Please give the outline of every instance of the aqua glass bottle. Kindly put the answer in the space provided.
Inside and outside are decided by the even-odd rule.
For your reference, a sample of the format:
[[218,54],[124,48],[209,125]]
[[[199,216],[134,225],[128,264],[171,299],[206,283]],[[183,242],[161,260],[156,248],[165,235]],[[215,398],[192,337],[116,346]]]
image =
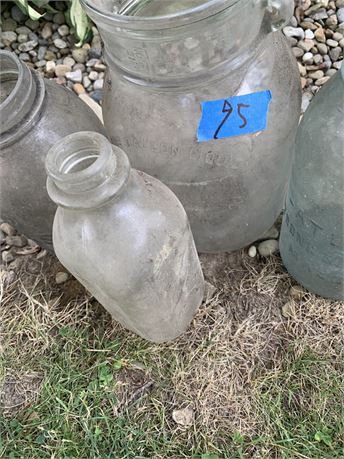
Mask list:
[[323,87],[313,100],[305,114],[299,127],[296,140],[296,151],[280,238],[280,250],[283,261],[288,271],[298,282],[311,291],[324,297],[335,299],[344,299],[344,69],[342,65],[341,70]]

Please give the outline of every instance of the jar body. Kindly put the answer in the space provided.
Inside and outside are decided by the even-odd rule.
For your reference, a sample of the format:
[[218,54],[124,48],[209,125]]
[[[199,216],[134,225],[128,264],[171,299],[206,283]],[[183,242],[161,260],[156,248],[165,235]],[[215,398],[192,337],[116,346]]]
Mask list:
[[295,159],[293,165],[285,212],[283,219],[280,238],[280,250],[283,261],[289,273],[300,283],[309,290],[322,296],[340,300],[344,300],[344,118],[343,114],[344,100],[344,73],[343,68],[322,88],[312,101],[302,120],[297,133]]
[[[297,67],[288,45],[280,33],[276,32],[268,35],[260,42],[251,57],[242,65],[211,81],[206,80],[188,87],[167,88],[139,85],[125,79],[110,61],[105,86],[103,110],[104,124],[113,143],[123,147],[127,153],[133,166],[158,178],[170,187],[181,201],[188,215],[198,250],[202,252],[233,251],[254,241],[271,226],[282,209],[293,156],[295,135],[299,117],[301,92]],[[272,94],[266,130],[256,133],[197,143],[196,135],[201,113],[201,102],[261,91],[270,90]]]
[[90,209],[71,209],[59,206],[54,220],[53,237],[55,252],[62,263],[122,325],[146,339],[156,342],[168,341],[177,337],[186,329],[202,301],[204,285],[202,272],[187,217],[183,207],[171,191],[159,181],[143,173],[132,169],[127,182],[120,195],[110,200],[104,205]]
[[[44,166],[46,155],[50,147],[58,140],[70,133],[88,129],[104,133],[104,129],[101,123],[92,110],[70,91],[48,80],[44,80],[41,106],[35,108],[36,112],[33,116],[29,111],[24,123],[30,121],[31,125],[25,132],[18,132],[23,123],[21,122],[16,133],[17,125],[11,129],[11,139],[2,143],[0,154],[1,218],[10,223],[19,231],[35,241],[48,250],[52,251],[52,227],[56,206],[49,198],[46,189],[46,174]],[[5,117],[7,113],[0,113]]]

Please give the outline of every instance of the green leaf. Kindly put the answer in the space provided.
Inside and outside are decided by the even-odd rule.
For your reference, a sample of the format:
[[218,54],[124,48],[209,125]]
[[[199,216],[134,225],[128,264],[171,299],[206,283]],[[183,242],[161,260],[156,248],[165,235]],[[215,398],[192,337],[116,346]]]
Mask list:
[[36,437],[35,442],[36,443],[40,445],[44,444],[45,442],[45,436],[42,432],[42,434],[40,434]]
[[113,365],[113,367],[115,370],[119,370],[121,369],[123,365],[122,360],[116,360]]
[[319,442],[322,442],[328,446],[331,446],[332,442],[332,438],[331,437],[328,433],[320,431],[317,431],[314,436],[314,439]]
[[102,431],[102,429],[100,427],[96,426],[94,433],[95,437],[101,437]]
[[210,454],[206,453],[201,455],[201,459],[220,459],[218,455],[216,454]]
[[235,432],[233,435],[233,441],[238,444],[243,444],[244,442],[244,437],[239,433],[241,432]]
[[90,24],[87,16],[80,4],[79,0],[72,0],[69,13],[70,22],[74,29],[76,37],[80,40],[75,46],[81,46],[88,34],[90,30]]
[[113,375],[112,374],[109,366],[107,365],[100,367],[100,369],[98,375],[100,383],[104,385],[108,385],[113,379]]
[[45,15],[43,14],[41,14],[30,6],[28,3],[28,0],[15,0],[15,1],[17,5],[24,13],[29,15],[29,17],[33,20],[37,20],[43,16]]

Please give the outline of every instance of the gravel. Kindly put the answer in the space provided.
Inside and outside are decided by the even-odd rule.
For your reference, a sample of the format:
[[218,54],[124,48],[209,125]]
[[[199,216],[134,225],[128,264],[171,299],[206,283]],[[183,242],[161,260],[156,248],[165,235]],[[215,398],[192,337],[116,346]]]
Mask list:
[[75,46],[76,40],[72,34],[62,11],[62,5],[60,10],[54,14],[47,12],[41,21],[30,21],[15,5],[10,9],[14,17],[9,17],[7,12],[2,18],[2,27],[0,47],[14,52],[32,68],[41,73],[46,77],[53,79],[56,83],[64,85],[79,94],[86,92],[100,104],[102,99],[102,90],[104,83],[104,73],[106,66],[102,58],[101,41],[97,28],[93,26],[93,37],[90,42],[85,44],[80,48]]

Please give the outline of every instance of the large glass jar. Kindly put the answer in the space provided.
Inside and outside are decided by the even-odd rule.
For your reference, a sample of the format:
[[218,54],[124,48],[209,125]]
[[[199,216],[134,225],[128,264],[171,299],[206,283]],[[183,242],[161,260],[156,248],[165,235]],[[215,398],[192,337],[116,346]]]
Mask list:
[[126,327],[151,341],[160,342],[175,338],[186,329],[202,301],[204,284],[199,261],[186,213],[175,195],[162,182],[131,168],[127,157],[121,149],[112,145],[104,136],[89,132],[80,132],[68,136],[59,142],[49,151],[46,162],[49,177],[47,184],[49,194],[58,206],[53,227],[53,241],[56,254],[62,263],[98,300],[110,313]]
[[51,81],[45,79],[39,74],[30,69],[13,53],[6,51],[0,51],[0,200],[0,211],[2,219],[12,224],[16,229],[35,241],[48,250],[52,250],[52,223],[56,208],[49,198],[46,191],[46,176],[44,164],[47,152],[52,145],[69,133],[87,129],[104,133],[104,129],[100,121],[90,108],[69,90]]
[[[113,143],[122,147],[127,153],[133,166],[160,179],[172,189],[182,202],[188,214],[198,250],[206,252],[231,251],[244,246],[255,240],[273,224],[283,205],[294,147],[295,134],[299,118],[301,93],[298,70],[288,44],[280,32],[270,33],[283,25],[292,16],[293,0],[274,1],[269,4],[261,0],[128,1],[98,0],[82,0],[85,9],[97,25],[104,42],[104,51],[108,69],[105,81],[103,108],[104,125]],[[266,128],[243,135],[199,141],[197,135],[201,114],[201,103],[220,99],[224,102],[233,96],[255,93],[270,91],[272,97],[268,111]],[[232,115],[226,120],[229,110],[223,104],[223,110],[216,114],[219,125],[221,120],[231,123],[239,108],[235,106]],[[263,109],[258,102],[255,121],[261,121]]]
[[313,99],[302,120],[297,133],[296,142],[296,152],[293,165],[285,212],[282,224],[280,240],[280,253],[289,273],[300,283],[308,289],[324,297],[344,300],[344,66],[337,72]]

